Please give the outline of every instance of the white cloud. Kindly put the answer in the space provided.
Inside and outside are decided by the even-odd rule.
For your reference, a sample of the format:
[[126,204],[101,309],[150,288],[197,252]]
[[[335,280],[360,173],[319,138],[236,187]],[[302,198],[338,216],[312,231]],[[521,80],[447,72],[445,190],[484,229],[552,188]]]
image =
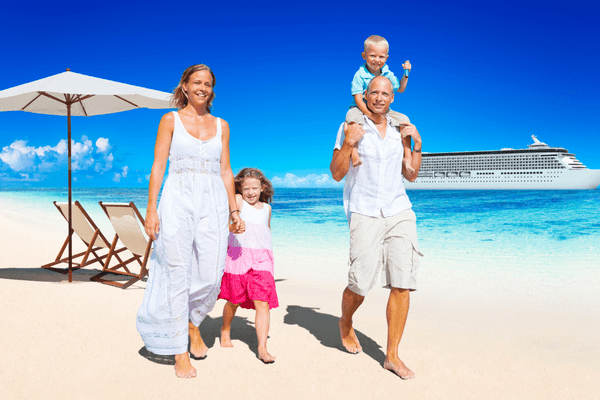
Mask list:
[[121,179],[127,177],[127,175],[129,168],[128,166],[125,166],[121,169],[123,170],[119,173],[114,173],[113,180],[115,182],[120,182]]
[[97,139],[96,143],[96,147],[97,147],[96,153],[109,153],[112,148],[112,147],[109,142],[109,138],[102,138],[102,137]]
[[71,167],[72,171],[84,170],[88,170],[94,163],[94,159],[92,155],[93,151],[93,143],[86,136],[82,136],[81,142],[77,142],[74,140],[72,140],[71,149],[72,158]]
[[10,170],[17,172],[34,172],[38,171],[47,172],[57,170],[54,165],[62,161],[66,161],[66,141],[62,140],[54,147],[48,146],[38,147],[28,146],[26,140],[16,140],[11,145],[3,147],[0,156],[0,160],[8,166]]
[[138,175],[137,182],[139,183],[143,183],[144,180],[149,181],[150,177],[150,174],[145,174],[147,175],[143,176]]
[[[67,140],[62,139],[54,146],[49,145],[37,147],[28,145],[27,140],[16,140],[11,144],[2,148],[0,152],[0,171],[6,171],[0,176],[0,180],[9,181],[41,181],[50,173],[66,170],[67,158]],[[95,149],[93,141],[82,135],[80,141],[72,140],[71,145],[72,160],[71,165],[73,171],[94,171],[101,174],[113,169],[114,156],[110,151],[112,147],[108,139],[104,138],[97,139]],[[127,177],[128,167],[120,172],[121,177]]]
[[343,187],[344,183],[343,181],[337,182],[328,174],[309,174],[303,177],[297,176],[291,173],[286,173],[284,177],[275,177],[271,179],[272,184],[276,187],[299,188],[322,187]]
[[103,173],[111,170],[113,166],[114,156],[110,151],[112,148],[108,138],[101,138],[103,137],[97,139],[96,144],[96,153],[98,154],[98,158],[94,166],[94,170],[102,174]]

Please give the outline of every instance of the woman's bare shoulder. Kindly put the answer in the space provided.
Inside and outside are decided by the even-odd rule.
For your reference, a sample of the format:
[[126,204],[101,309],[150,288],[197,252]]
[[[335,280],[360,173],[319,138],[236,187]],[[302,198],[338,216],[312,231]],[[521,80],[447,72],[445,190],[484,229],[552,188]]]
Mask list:
[[175,119],[173,112],[168,112],[161,117],[161,124],[164,123],[173,127]]
[[220,120],[221,126],[222,129],[226,129],[229,130],[229,125],[227,121],[221,118]]

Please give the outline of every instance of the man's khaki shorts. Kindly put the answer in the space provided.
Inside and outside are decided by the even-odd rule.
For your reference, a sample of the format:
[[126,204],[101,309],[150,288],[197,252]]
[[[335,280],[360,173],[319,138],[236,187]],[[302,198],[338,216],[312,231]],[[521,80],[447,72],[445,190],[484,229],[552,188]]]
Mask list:
[[391,217],[370,217],[355,213],[351,213],[350,226],[350,240],[349,281],[348,288],[358,295],[365,296],[374,285],[380,270],[383,266],[382,282],[383,286],[389,288],[397,288],[413,290],[417,290],[416,275],[418,267],[420,254],[418,247],[416,225],[416,216],[411,208]]

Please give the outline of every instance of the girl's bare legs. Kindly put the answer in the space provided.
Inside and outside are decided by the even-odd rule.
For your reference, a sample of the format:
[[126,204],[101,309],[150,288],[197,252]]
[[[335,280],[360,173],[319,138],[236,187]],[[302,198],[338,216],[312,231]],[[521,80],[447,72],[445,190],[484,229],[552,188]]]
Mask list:
[[223,312],[223,323],[221,329],[221,338],[220,343],[221,347],[233,347],[230,336],[231,324],[237,310],[240,304],[234,304],[229,301],[227,301],[224,307]]
[[270,320],[269,304],[263,301],[255,300],[254,303],[256,311],[255,324],[258,341],[258,358],[265,363],[272,363],[275,361],[275,357],[269,354],[267,350],[266,343],[267,342]]

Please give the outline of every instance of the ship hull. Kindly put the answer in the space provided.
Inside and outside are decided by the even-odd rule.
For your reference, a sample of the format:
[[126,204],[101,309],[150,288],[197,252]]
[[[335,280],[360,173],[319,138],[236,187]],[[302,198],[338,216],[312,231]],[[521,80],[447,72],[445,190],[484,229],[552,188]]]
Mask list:
[[414,182],[404,181],[404,185],[407,190],[415,189],[422,190],[577,190],[596,189],[600,184],[600,170],[581,169],[577,170],[542,171],[534,170],[528,170],[519,171],[519,175],[512,175],[513,171],[506,171],[502,172],[495,170],[470,171],[470,175],[460,171],[457,177],[454,173],[436,173],[429,177],[418,177]]

